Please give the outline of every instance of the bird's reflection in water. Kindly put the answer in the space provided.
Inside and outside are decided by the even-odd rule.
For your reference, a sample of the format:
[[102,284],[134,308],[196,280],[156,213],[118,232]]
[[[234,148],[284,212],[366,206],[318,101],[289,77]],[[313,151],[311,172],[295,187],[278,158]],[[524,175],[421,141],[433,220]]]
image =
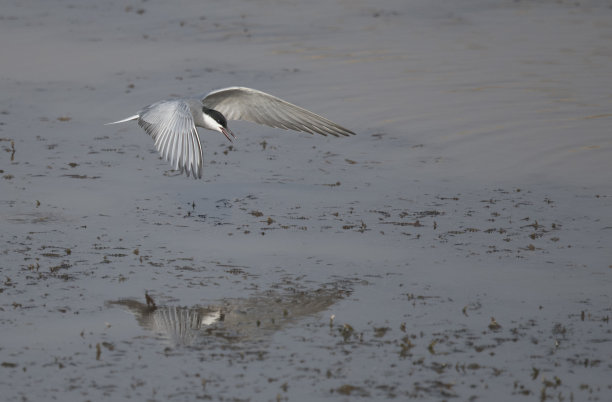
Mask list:
[[205,344],[212,339],[223,339],[229,342],[263,339],[289,323],[294,323],[302,317],[324,311],[339,300],[348,295],[351,291],[335,288],[322,288],[312,291],[298,291],[286,293],[269,292],[246,299],[226,299],[218,305],[186,307],[172,306],[155,306],[147,295],[147,304],[131,299],[123,299],[107,303],[122,306],[134,314],[139,324],[144,328],[160,335],[174,345],[195,347]]

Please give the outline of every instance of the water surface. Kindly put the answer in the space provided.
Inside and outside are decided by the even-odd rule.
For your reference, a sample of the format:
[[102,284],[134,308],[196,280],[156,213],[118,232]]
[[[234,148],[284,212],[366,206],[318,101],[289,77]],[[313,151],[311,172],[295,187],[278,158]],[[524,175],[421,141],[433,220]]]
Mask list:
[[[0,241],[0,327],[0,388],[6,400],[305,400],[521,400],[528,399],[605,400],[612,386],[610,359],[612,205],[610,61],[611,12],[606,2],[371,1],[299,2],[256,1],[166,2],[154,0],[129,5],[88,1],[9,2],[0,10]],[[357,132],[355,137],[338,139],[287,132],[242,122],[229,122],[239,138],[232,146],[219,133],[203,132],[205,147],[204,180],[198,181],[173,173],[138,125],[103,126],[167,96],[196,94],[231,85],[244,85],[267,91],[322,114]]]

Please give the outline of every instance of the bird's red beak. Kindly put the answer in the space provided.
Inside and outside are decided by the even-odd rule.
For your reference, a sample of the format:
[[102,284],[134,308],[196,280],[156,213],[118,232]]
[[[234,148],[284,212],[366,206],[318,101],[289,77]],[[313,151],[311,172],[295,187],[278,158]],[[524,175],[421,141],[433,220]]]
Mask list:
[[230,142],[233,142],[233,138],[235,139],[236,137],[232,131],[226,128],[222,127],[220,127],[220,129],[221,131]]

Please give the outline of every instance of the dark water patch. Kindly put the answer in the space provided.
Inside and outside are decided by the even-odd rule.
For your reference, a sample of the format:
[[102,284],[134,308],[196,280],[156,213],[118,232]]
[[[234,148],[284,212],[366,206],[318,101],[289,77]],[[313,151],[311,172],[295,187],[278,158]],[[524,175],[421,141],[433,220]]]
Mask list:
[[65,174],[61,176],[63,177],[67,177],[77,179],[98,179],[101,177],[99,176],[92,176],[75,174]]

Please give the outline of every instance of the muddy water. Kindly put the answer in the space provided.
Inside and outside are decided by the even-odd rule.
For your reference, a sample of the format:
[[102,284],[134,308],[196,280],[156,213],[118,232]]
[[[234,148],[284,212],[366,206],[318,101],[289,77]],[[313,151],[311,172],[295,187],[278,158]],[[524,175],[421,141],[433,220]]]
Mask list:
[[[0,271],[0,389],[5,400],[295,400],[588,400],[606,400],[612,390],[611,347],[612,201],[610,68],[611,10],[606,3],[443,1],[240,2],[233,1],[111,4],[96,2],[10,2],[0,10]],[[293,133],[231,121],[239,140],[230,146],[221,135],[205,132],[205,178],[199,182],[172,172],[137,125],[103,126],[163,97],[200,93],[228,85],[246,85],[268,91],[327,116],[357,132],[356,137],[337,139]]]

